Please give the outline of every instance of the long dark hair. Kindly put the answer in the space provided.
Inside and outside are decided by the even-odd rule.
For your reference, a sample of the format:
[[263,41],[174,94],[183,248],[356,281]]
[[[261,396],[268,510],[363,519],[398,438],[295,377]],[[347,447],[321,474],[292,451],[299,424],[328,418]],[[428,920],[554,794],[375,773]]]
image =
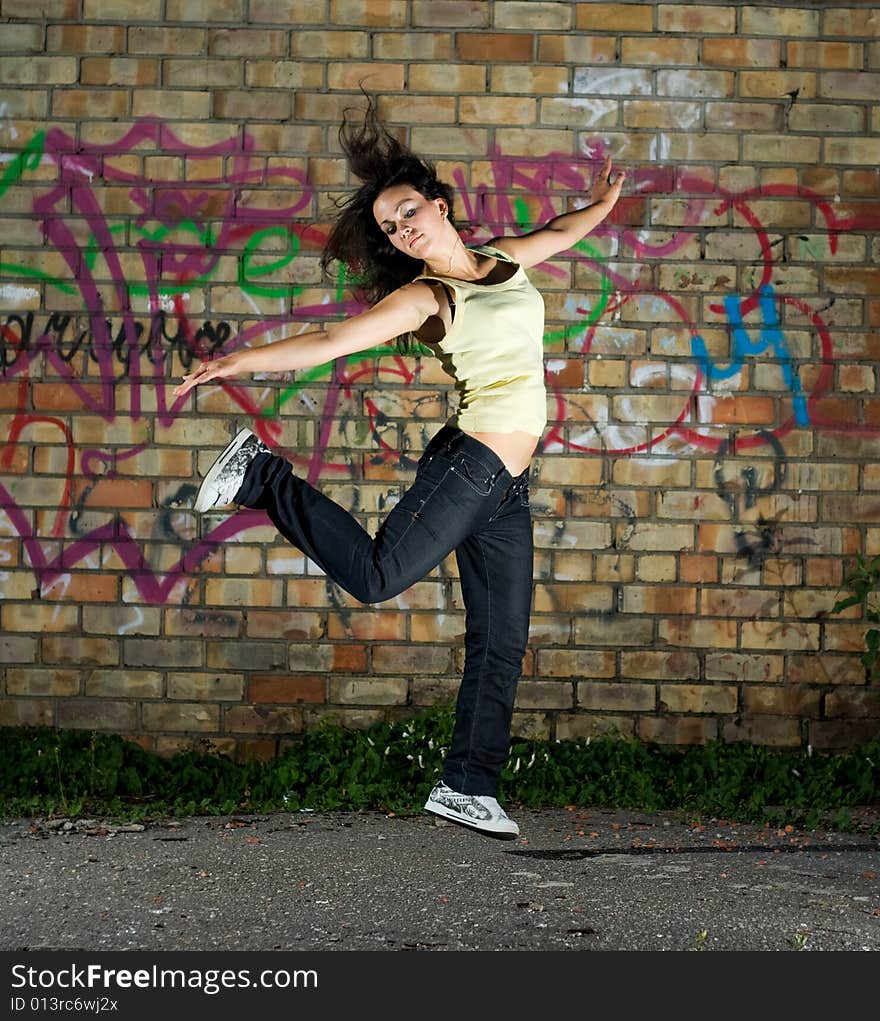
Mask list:
[[374,99],[366,93],[368,105],[361,122],[353,122],[346,110],[339,133],[339,140],[353,176],[363,182],[352,195],[343,201],[324,248],[321,260],[322,269],[327,272],[332,261],[345,264],[350,279],[365,300],[372,304],[418,276],[422,269],[422,262],[396,250],[375,221],[372,205],[383,190],[397,184],[408,184],[428,199],[443,198],[448,208],[448,218],[454,227],[453,213],[454,189],[438,179],[434,165],[418,156],[397,140],[379,119]]

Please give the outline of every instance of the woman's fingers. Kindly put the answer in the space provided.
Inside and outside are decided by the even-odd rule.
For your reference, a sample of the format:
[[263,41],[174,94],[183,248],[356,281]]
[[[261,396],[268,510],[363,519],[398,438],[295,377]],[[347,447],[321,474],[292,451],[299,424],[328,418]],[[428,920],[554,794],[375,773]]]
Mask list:
[[[173,392],[173,397],[181,396],[185,394],[196,386],[213,378],[219,374],[216,370],[217,363],[201,362],[198,368],[192,373],[183,375],[183,382],[176,387]],[[212,371],[212,364],[214,368]]]

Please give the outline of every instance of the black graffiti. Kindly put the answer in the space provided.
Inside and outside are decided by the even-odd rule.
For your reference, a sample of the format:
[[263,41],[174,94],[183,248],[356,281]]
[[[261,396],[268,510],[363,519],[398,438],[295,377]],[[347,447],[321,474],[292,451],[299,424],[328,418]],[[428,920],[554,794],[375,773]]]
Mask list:
[[146,321],[101,319],[91,316],[56,313],[48,314],[42,324],[37,323],[35,313],[31,311],[24,314],[11,313],[0,326],[0,364],[4,373],[25,353],[48,341],[57,355],[68,363],[83,351],[94,364],[101,364],[109,354],[123,368],[123,375],[130,375],[133,365],[138,366],[144,356],[153,366],[164,365],[175,353],[184,368],[189,368],[193,362],[209,356],[222,349],[233,333],[232,325],[226,321],[213,322],[208,319],[196,328],[162,311],[155,313]]

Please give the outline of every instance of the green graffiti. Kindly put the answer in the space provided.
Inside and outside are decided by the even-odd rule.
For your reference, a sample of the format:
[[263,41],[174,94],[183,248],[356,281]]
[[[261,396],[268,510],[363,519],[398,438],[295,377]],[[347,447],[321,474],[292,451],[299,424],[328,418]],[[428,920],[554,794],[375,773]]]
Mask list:
[[[304,288],[299,285],[257,285],[252,279],[265,276],[288,266],[298,254],[300,246],[300,238],[294,232],[285,227],[275,226],[257,232],[249,239],[239,263],[238,282],[243,291],[254,296],[271,297],[288,297],[301,293]],[[273,236],[282,238],[286,245],[286,252],[278,258],[262,266],[256,265],[254,261],[255,252],[265,239]]]
[[[590,310],[586,318],[586,329],[598,321],[604,313],[608,306],[612,289],[611,281],[606,273],[602,273],[600,297],[594,308]],[[599,263],[604,262],[604,255],[585,239],[573,246],[574,250],[586,255]],[[563,327],[557,330],[550,330],[545,332],[543,343],[546,347],[571,335],[571,327]],[[584,328],[579,326],[574,335],[579,334]]]
[[[9,165],[0,179],[0,198],[4,195],[8,188],[23,177],[25,171],[34,170],[39,166],[44,152],[45,131],[40,131],[35,134],[24,149]],[[4,262],[0,264],[0,272],[17,275],[33,282],[49,284],[68,294],[76,294],[76,288],[45,272],[29,267]]]
[[29,267],[25,267],[10,263],[0,262],[0,273],[6,273],[19,275],[32,282],[38,283],[43,282],[50,284],[66,294],[77,294],[77,287],[64,283],[58,278],[39,270]]
[[529,225],[529,215],[528,204],[524,199],[517,197],[514,201],[514,216],[516,224],[521,230]]
[[36,133],[22,152],[12,161],[0,180],[0,198],[11,185],[22,177],[25,170],[34,170],[39,166],[44,150],[45,131]]

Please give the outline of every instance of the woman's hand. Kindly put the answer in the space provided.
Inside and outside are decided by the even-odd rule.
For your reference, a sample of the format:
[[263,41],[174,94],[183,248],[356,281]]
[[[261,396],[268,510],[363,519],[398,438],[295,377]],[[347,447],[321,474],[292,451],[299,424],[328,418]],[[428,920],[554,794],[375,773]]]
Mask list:
[[241,363],[241,352],[235,352],[210,361],[201,361],[193,373],[183,375],[183,382],[172,391],[174,397],[182,396],[198,385],[213,380],[224,379],[236,376],[242,372]]
[[590,204],[605,203],[612,207],[619,199],[622,185],[626,175],[624,170],[617,170],[615,180],[611,182],[612,162],[610,154],[604,161],[602,167],[593,180],[590,192]]

